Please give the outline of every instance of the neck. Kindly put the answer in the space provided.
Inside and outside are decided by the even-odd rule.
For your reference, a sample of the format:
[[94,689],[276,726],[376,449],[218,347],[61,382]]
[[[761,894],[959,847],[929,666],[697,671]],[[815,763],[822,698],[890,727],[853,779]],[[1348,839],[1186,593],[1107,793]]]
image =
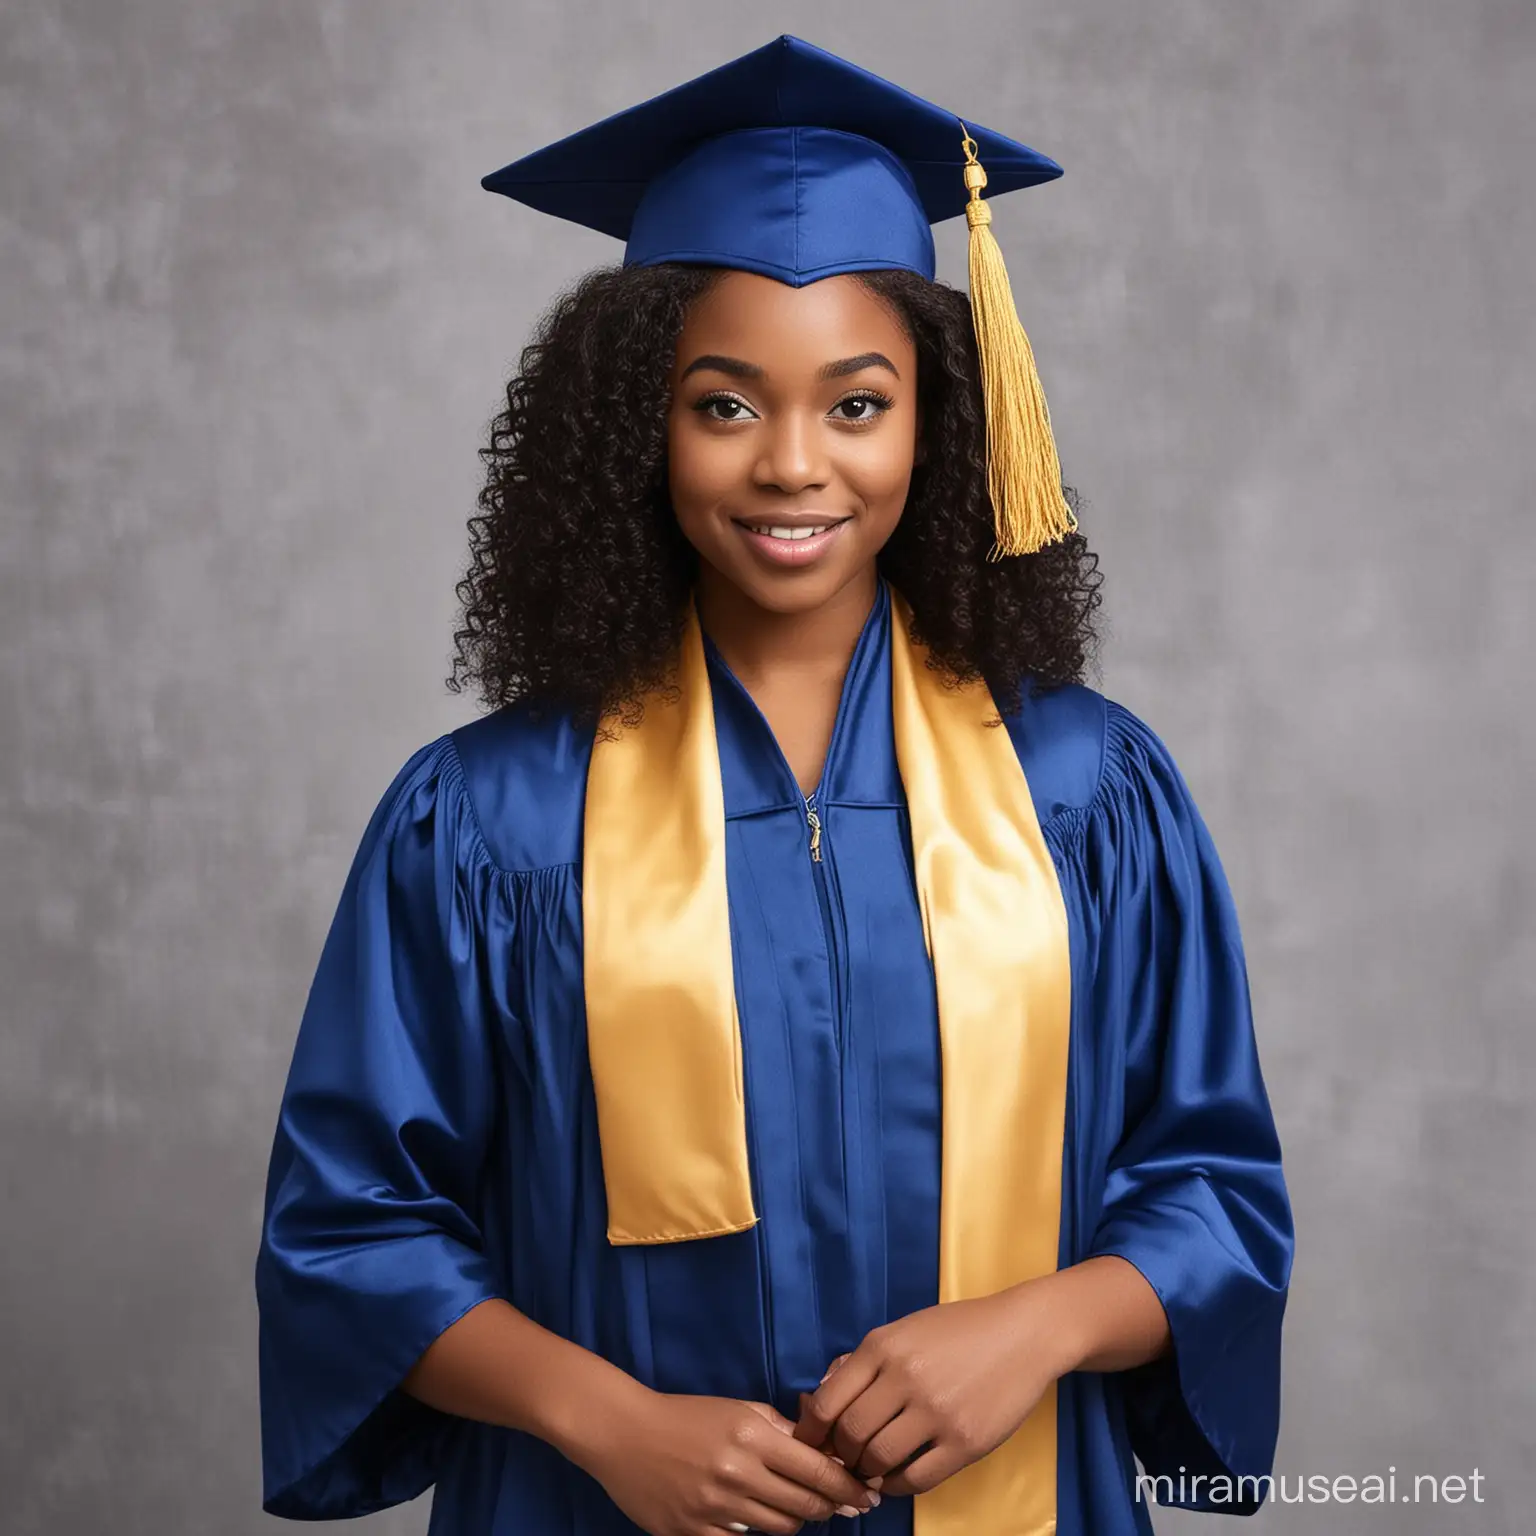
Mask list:
[[763,608],[708,566],[701,564],[695,595],[700,624],[733,673],[749,688],[784,680],[788,676],[840,678],[847,668],[878,591],[878,575],[873,562],[823,603],[811,610],[783,613]]

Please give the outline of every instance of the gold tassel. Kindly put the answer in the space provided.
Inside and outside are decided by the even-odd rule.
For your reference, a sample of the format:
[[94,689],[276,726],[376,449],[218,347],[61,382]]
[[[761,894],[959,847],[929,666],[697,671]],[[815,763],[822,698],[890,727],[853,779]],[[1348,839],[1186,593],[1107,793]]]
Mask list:
[[996,541],[988,559],[1031,553],[1077,529],[1077,521],[1063,494],[1060,467],[1048,411],[1029,341],[1018,317],[1001,250],[991,232],[991,209],[979,196],[988,179],[977,157],[977,146],[967,133],[963,142],[968,203],[970,296],[980,361],[985,408],[989,489],[995,515]]

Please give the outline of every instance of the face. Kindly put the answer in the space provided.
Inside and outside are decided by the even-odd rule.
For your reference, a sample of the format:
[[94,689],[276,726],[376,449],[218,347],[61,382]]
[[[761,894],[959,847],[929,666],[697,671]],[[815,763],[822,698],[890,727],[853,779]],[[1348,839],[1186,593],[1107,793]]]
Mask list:
[[671,501],[682,531],[702,558],[700,582],[725,583],[762,609],[778,614],[803,613],[824,604],[852,581],[870,576],[875,556],[894,530],[906,501],[918,439],[916,351],[894,314],[851,275],[828,277],[798,289],[758,274],[732,271],[693,303],[678,341],[668,425]]

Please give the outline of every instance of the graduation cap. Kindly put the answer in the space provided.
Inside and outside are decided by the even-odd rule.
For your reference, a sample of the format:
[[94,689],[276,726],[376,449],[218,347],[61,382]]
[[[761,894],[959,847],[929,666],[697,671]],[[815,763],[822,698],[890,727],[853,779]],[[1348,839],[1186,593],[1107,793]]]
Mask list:
[[485,189],[626,241],[625,266],[677,262],[750,270],[799,287],[834,274],[904,268],[933,280],[936,260],[930,225],[965,213],[969,226],[970,293],[986,410],[989,486],[997,524],[993,556],[1032,552],[1078,526],[1062,492],[1059,461],[1030,344],[1017,315],[983,187],[997,194],[1055,179],[1062,167],[1040,152],[947,111],[826,51],[786,34],[748,54],[512,162],[481,180]]

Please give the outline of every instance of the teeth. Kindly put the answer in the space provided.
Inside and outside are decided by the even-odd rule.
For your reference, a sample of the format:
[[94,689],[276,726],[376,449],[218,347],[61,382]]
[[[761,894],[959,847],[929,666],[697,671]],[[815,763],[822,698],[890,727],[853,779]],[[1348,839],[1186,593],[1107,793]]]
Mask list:
[[808,526],[796,528],[761,525],[752,525],[753,531],[777,539],[794,541],[811,537],[826,531],[831,525]]

